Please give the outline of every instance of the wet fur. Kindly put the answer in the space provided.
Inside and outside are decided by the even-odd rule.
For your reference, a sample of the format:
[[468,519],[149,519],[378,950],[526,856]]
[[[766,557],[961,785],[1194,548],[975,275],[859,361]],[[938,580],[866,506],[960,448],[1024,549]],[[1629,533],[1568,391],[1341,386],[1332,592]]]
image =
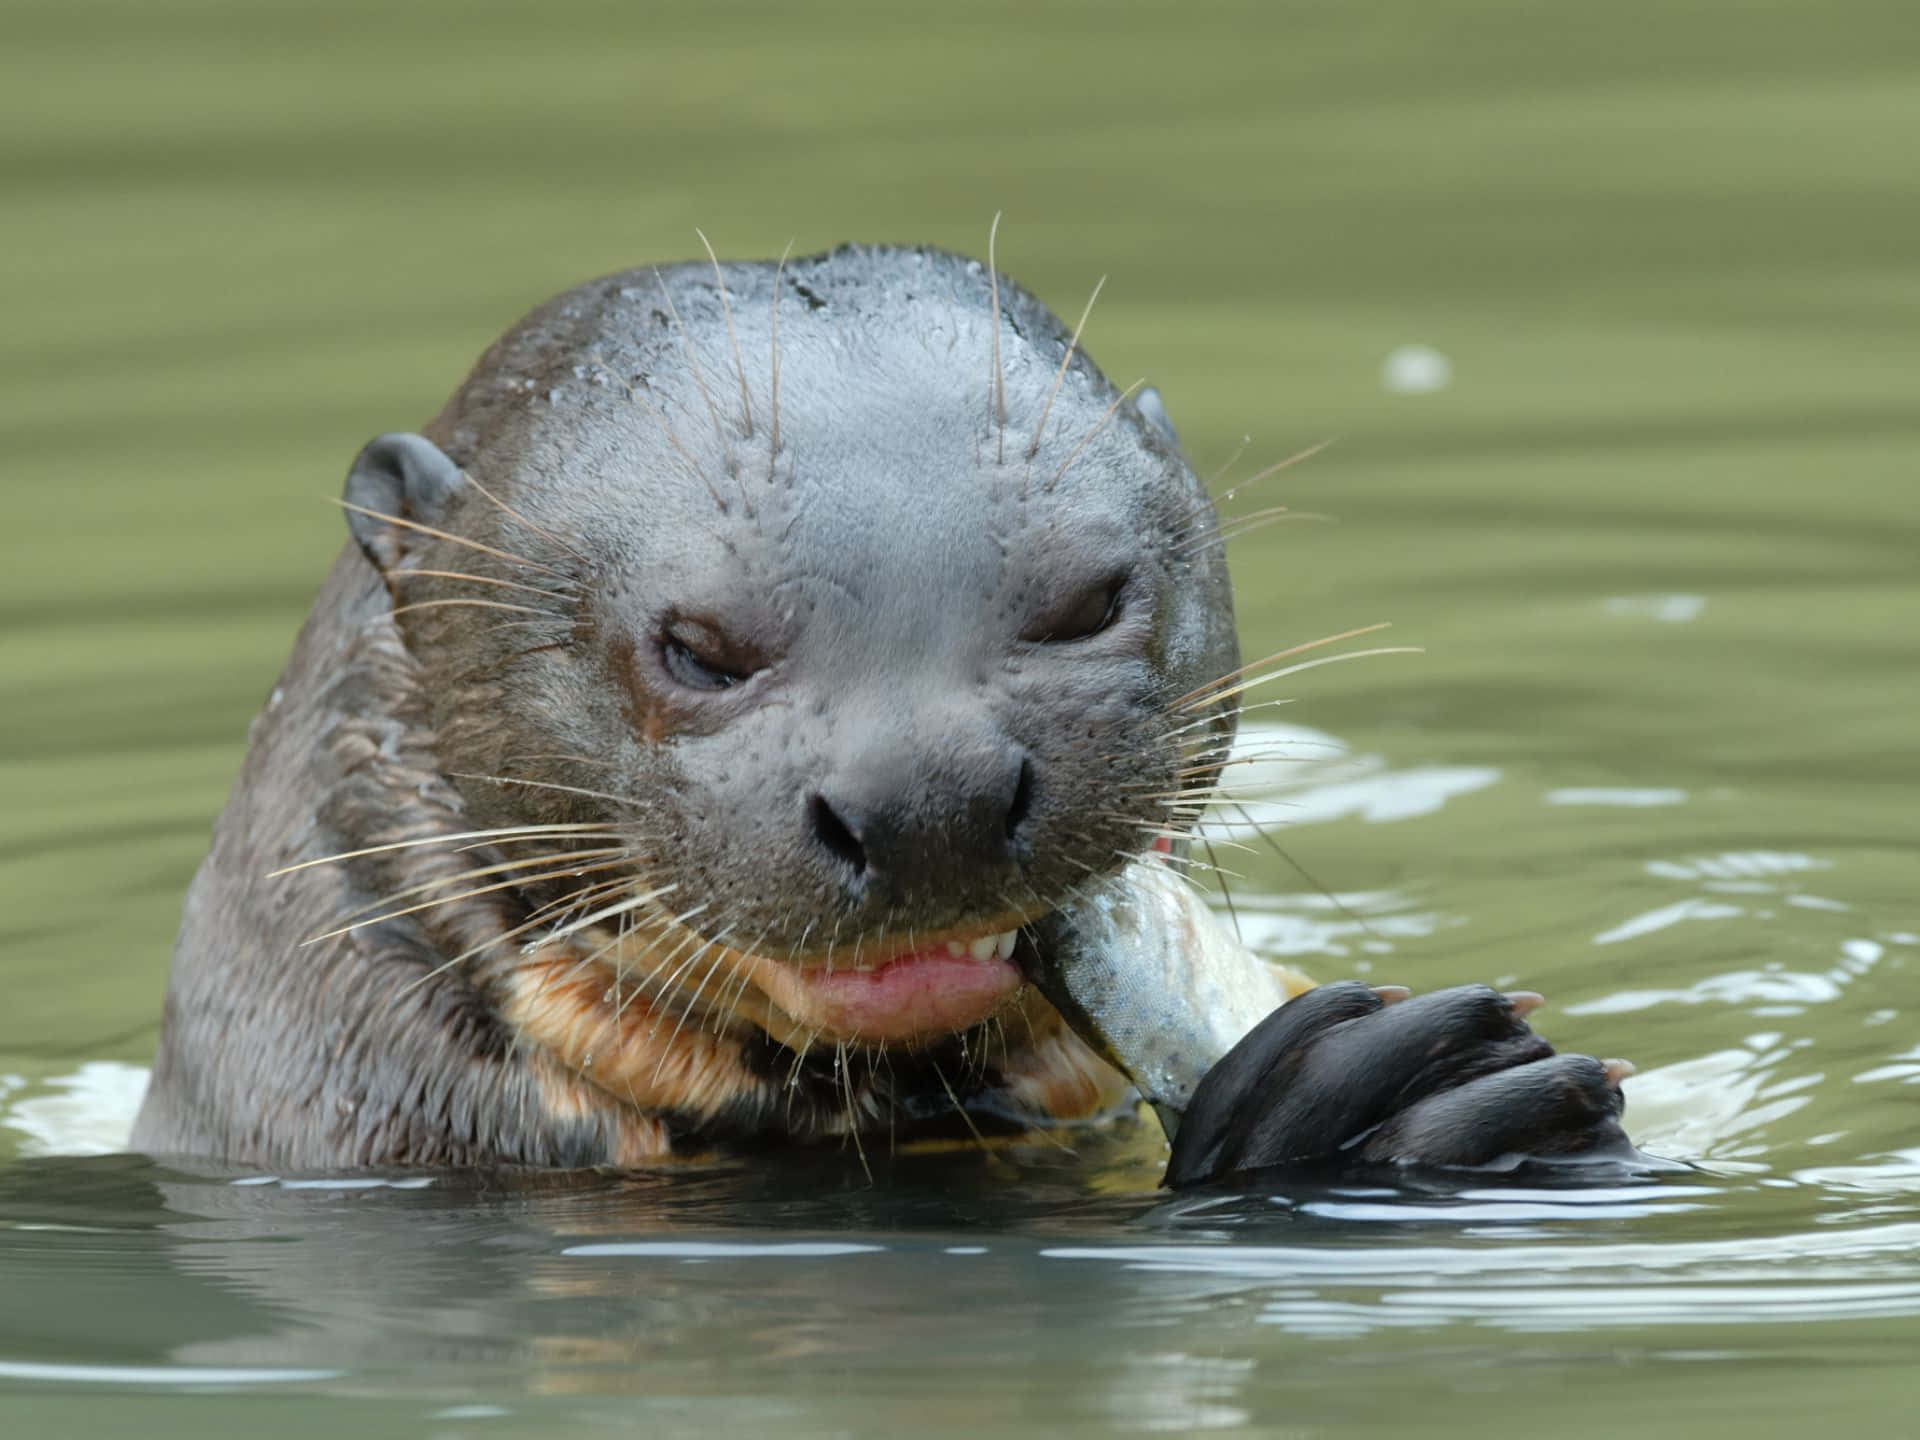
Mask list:
[[[491,349],[425,434],[483,487],[464,499],[454,540],[376,526],[338,558],[269,705],[185,907],[151,1089],[133,1141],[140,1150],[296,1167],[392,1165],[627,1165],[712,1147],[1044,1124],[1111,1109],[1127,1088],[1031,991],[971,1033],[893,1051],[781,1045],[747,1022],[717,976],[724,954],[691,949],[657,996],[605,952],[641,921],[671,928],[699,904],[726,918],[731,944],[840,954],[998,910],[1036,914],[1191,816],[1183,798],[1207,788],[1229,725],[1166,707],[1235,665],[1232,612],[1207,498],[1172,446],[1095,368],[1044,306],[976,264],[932,251],[844,251],[783,266],[629,272],[586,285],[541,308]],[[832,732],[751,732],[792,752],[732,780],[689,780],[717,744],[709,717],[629,672],[645,659],[609,629],[632,578],[605,561],[628,550],[659,556],[662,531],[686,544],[667,558],[694,577],[716,562],[804,609],[848,578],[808,566],[809,547],[866,522],[860,507],[831,511],[836,469],[900,463],[915,452],[971,454],[995,483],[1001,578],[958,602],[1001,614],[1026,603],[1050,538],[1028,501],[1063,485],[1170,484],[1153,548],[1164,567],[1152,665],[1115,661],[1073,712],[1074,740],[1053,752],[1039,806],[1054,845],[1021,884],[906,886],[888,908],[823,910],[784,836],[754,824],[767,776],[826,762]],[[818,381],[905,344],[979,403],[921,409],[922,433],[874,438],[873,417],[915,410],[914,374],[891,396],[883,365],[864,394]],[[743,317],[766,306],[780,327],[764,365],[739,360]],[[1041,732],[1062,722],[1015,676],[997,702]],[[499,827],[581,826],[499,843],[408,843]],[[568,932],[596,907],[645,889],[660,901],[601,926]],[[505,465],[544,482],[492,494]],[[954,523],[930,485],[925,524]],[[622,484],[669,498],[635,508]],[[884,647],[868,665],[910,663]]]

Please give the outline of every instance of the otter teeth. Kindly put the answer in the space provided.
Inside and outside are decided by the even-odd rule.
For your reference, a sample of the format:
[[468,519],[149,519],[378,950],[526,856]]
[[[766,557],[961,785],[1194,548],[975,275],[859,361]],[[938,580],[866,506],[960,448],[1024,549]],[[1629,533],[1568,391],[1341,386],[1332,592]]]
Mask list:
[[996,955],[1003,960],[1011,956],[1017,941],[1017,929],[981,937],[969,943],[950,941],[946,944],[947,953],[954,958],[968,956],[976,961],[984,961]]

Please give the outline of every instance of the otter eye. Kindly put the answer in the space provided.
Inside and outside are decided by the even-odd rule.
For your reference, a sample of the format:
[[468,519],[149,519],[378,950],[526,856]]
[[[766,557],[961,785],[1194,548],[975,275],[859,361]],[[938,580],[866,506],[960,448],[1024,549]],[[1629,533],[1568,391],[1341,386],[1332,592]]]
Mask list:
[[1045,643],[1069,642],[1088,638],[1109,628],[1122,612],[1127,576],[1117,574],[1085,588],[1028,630],[1023,638],[1032,642]]
[[674,682],[691,689],[714,691],[727,689],[747,679],[759,667],[747,661],[725,637],[707,625],[687,620],[675,620],[665,625],[660,638],[660,652],[663,666]]

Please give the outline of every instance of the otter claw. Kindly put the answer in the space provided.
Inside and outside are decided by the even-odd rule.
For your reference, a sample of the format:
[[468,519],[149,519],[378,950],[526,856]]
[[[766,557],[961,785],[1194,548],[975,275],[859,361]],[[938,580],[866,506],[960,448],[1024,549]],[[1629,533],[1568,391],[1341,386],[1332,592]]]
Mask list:
[[1536,991],[1500,992],[1486,986],[1465,986],[1413,996],[1404,986],[1368,986],[1351,980],[1313,990],[1272,1012],[1203,1077],[1176,1132],[1164,1183],[1175,1189],[1279,1166],[1342,1164],[1476,1168],[1517,1156],[1548,1164],[1591,1157],[1632,1157],[1635,1153],[1618,1121],[1626,1101],[1619,1084],[1633,1069],[1626,1061],[1555,1054],[1551,1045],[1529,1029],[1525,1017],[1546,1002]]

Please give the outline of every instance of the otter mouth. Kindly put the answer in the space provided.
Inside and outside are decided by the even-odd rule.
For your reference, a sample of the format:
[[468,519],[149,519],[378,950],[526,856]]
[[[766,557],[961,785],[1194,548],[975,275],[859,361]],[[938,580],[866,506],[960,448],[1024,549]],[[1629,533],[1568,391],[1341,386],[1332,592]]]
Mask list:
[[860,958],[849,964],[808,964],[762,956],[743,956],[751,964],[750,982],[765,998],[771,1010],[765,1028],[777,1039],[787,1043],[787,1033],[824,1039],[879,1043],[917,1040],[951,1034],[984,1021],[1005,1005],[1026,984],[1022,950],[1031,950],[1032,940],[1017,928]]

